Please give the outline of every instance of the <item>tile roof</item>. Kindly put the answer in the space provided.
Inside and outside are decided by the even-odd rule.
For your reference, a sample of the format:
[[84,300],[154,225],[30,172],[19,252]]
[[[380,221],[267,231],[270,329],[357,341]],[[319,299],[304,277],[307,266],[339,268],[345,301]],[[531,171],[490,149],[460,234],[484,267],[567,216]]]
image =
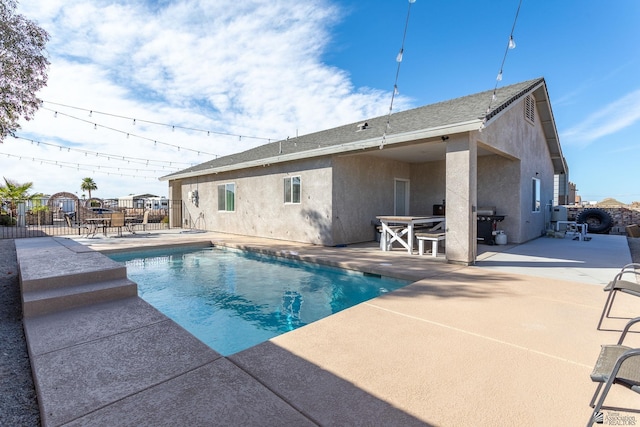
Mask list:
[[[538,78],[496,89],[496,100],[491,103],[491,110],[486,114],[494,90],[486,91],[412,109],[392,114],[387,136],[467,122],[482,119],[486,116],[489,124],[491,118],[506,108],[513,102],[543,82],[544,78]],[[378,138],[382,139],[389,116],[385,115],[281,141],[266,144],[244,151],[205,162],[166,176],[160,179],[166,180],[213,169],[232,166],[237,164],[271,158],[276,156],[309,151],[312,157],[311,150]],[[357,125],[367,122],[367,129],[358,131]]]

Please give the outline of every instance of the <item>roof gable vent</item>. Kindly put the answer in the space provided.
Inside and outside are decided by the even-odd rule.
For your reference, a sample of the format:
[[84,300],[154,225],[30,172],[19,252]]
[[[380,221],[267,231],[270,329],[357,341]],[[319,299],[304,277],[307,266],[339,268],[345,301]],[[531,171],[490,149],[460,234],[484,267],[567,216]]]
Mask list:
[[367,122],[364,122],[357,125],[357,131],[361,131],[367,129],[369,125],[368,124]]
[[524,104],[524,109],[525,117],[532,125],[535,121],[535,99],[532,95],[528,95],[525,97]]

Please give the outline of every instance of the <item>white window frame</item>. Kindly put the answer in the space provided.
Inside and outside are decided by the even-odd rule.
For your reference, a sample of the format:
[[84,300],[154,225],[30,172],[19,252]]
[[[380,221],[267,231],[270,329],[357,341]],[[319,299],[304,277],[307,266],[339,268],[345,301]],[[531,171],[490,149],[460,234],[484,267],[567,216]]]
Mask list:
[[[300,175],[294,175],[296,176],[285,177],[283,182],[284,186],[284,204],[301,204],[301,186],[302,184]],[[294,190],[297,186],[297,192]],[[297,179],[297,183],[293,182]]]
[[537,213],[541,212],[541,179],[533,177],[532,180],[532,197],[531,202],[532,200],[531,208],[533,213]]
[[[236,200],[236,186],[235,182],[231,182],[217,185],[218,201],[218,212],[235,212]],[[228,201],[229,193],[231,193],[233,199],[232,203],[234,205],[230,207]],[[221,199],[221,190],[223,193],[223,199]],[[223,201],[224,206],[220,205]]]

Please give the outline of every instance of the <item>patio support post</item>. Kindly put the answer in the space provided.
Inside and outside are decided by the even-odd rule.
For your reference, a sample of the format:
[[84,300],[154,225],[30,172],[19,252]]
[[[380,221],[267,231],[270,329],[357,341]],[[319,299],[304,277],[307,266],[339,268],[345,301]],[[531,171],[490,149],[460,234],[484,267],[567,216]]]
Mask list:
[[476,239],[477,175],[477,143],[471,132],[467,136],[460,138],[452,138],[447,142],[446,153],[446,241],[446,257],[448,262],[470,265],[475,263],[476,247],[477,243]]

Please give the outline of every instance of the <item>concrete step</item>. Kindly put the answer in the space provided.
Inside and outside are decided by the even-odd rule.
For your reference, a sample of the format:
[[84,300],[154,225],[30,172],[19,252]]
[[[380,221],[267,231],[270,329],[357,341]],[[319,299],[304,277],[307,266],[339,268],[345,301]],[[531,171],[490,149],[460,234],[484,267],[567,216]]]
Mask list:
[[[120,279],[86,283],[63,287],[55,287],[48,289],[41,289],[29,291],[22,294],[23,304],[23,315],[25,318],[43,315],[77,307],[137,296],[137,284],[124,277]],[[99,276],[102,271],[97,271],[93,273]]]
[[126,279],[126,267],[122,264],[114,261],[99,253],[90,253],[90,254],[59,256],[54,260],[43,258],[33,260],[21,270],[21,286],[22,292],[28,292],[75,286],[93,282],[101,282],[122,279]]

